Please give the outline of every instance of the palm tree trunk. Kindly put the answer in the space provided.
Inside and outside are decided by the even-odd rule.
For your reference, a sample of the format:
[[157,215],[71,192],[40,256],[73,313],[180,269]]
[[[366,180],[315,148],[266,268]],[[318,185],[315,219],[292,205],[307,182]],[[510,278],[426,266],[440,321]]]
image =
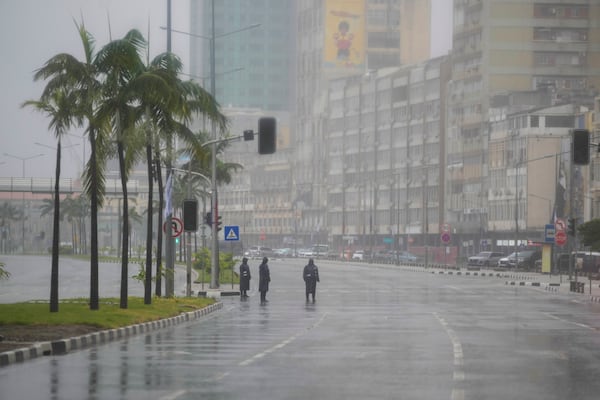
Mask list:
[[144,304],[151,304],[152,290],[151,286],[152,282],[152,243],[153,221],[153,178],[152,147],[150,143],[147,143],[146,148],[147,169],[148,177],[148,192],[147,215],[146,248],[145,278],[144,293]]
[[96,144],[96,132],[92,129],[89,134],[90,140],[91,153],[89,162],[89,166],[91,174],[91,197],[90,201],[91,215],[91,239],[90,258],[91,266],[90,289],[90,310],[99,310],[99,290],[98,267],[98,195],[98,172]]
[[60,177],[61,151],[61,141],[59,137],[57,148],[55,176],[54,199],[53,226],[52,256],[51,269],[50,296],[50,312],[58,312],[59,308],[58,298],[59,278],[59,248],[60,232],[59,228],[60,216],[59,181]]
[[128,203],[127,180],[127,173],[125,165],[124,149],[123,142],[119,141],[117,145],[119,164],[121,183],[123,195],[123,203],[122,207],[123,213],[122,222],[122,226],[121,273],[120,308],[125,309],[128,307],[128,263],[129,237],[129,214]]
[[162,228],[163,224],[163,215],[162,211],[164,207],[164,196],[160,156],[156,153],[155,158],[155,165],[157,176],[159,199],[158,221],[157,238],[156,282],[155,295],[159,297],[162,295],[162,252],[163,232]]

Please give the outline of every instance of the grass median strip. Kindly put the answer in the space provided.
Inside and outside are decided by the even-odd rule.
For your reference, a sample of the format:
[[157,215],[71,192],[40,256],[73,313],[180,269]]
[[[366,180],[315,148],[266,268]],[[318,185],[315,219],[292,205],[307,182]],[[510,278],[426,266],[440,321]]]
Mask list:
[[214,299],[206,298],[162,298],[156,297],[152,299],[152,304],[146,305],[143,298],[131,297],[128,302],[128,309],[119,308],[119,298],[109,298],[101,299],[99,310],[89,310],[88,299],[70,299],[61,301],[58,312],[50,312],[48,302],[27,302],[4,304],[0,304],[0,335],[3,339],[0,343],[0,352],[15,348],[20,344],[61,339],[101,330],[116,328],[173,317],[182,313],[202,309],[214,303]]

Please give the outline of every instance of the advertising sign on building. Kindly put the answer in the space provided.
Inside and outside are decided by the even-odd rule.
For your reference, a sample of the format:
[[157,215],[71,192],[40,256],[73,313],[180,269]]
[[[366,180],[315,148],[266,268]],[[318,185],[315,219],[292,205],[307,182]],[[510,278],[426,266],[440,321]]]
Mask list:
[[326,69],[345,69],[361,71],[364,69],[365,59],[365,48],[366,44],[365,37],[366,33],[365,12],[365,0],[326,0],[325,18],[324,65]]

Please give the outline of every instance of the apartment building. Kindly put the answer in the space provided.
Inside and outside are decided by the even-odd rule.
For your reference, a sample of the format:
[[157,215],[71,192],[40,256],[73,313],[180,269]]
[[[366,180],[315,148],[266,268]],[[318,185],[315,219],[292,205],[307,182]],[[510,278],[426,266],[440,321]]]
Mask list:
[[448,212],[447,219],[466,239],[475,240],[480,237],[482,222],[491,220],[487,194],[496,187],[490,187],[489,152],[490,136],[489,132],[490,100],[496,94],[509,92],[547,90],[553,104],[591,105],[593,97],[600,85],[600,46],[600,4],[596,2],[571,0],[548,2],[529,0],[455,0],[452,63],[452,81],[449,85],[448,114],[448,136],[446,158],[448,168],[446,194]]
[[364,248],[406,248],[410,246],[439,246],[439,234],[443,221],[445,169],[442,162],[444,153],[444,104],[442,96],[449,77],[448,58],[441,57],[407,67],[382,69],[366,75],[361,74],[332,81],[329,90],[326,146],[328,165],[327,224],[332,242],[336,247],[357,246]]
[[[329,163],[327,148],[330,113],[329,106],[329,81],[362,75],[373,78],[379,75],[378,71],[387,67],[398,67],[402,62],[413,63],[422,61],[429,57],[429,35],[415,36],[413,29],[418,26],[421,32],[430,30],[430,0],[355,0],[351,1],[333,0],[299,0],[297,4],[298,21],[297,30],[296,122],[293,135],[293,144],[296,159],[293,171],[295,184],[301,189],[302,207],[297,214],[297,224],[302,231],[330,235],[328,208],[332,205],[329,193]],[[361,84],[365,90],[373,91],[371,87],[377,79],[372,79],[370,84]]]

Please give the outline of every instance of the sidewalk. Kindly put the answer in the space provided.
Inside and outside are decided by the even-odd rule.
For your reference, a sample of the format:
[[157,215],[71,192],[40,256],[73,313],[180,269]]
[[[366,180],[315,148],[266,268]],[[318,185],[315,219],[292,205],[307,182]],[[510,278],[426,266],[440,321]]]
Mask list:
[[540,286],[546,290],[563,294],[569,294],[578,295],[584,297],[589,297],[589,301],[600,302],[600,280],[591,280],[584,276],[572,276],[572,281],[569,281],[569,275],[551,275],[536,273],[529,275],[529,279],[511,280],[506,282],[507,285],[536,286]]
[[517,286],[528,286],[539,287],[549,291],[567,295],[570,294],[580,296],[588,299],[593,302],[600,302],[600,280],[591,280],[587,277],[583,276],[572,276],[572,282],[569,281],[569,276],[564,274],[560,275],[554,275],[531,272],[506,271],[483,269],[479,270],[463,268],[455,270],[450,270],[431,268],[432,273],[470,276],[493,277],[504,279],[506,285]]

